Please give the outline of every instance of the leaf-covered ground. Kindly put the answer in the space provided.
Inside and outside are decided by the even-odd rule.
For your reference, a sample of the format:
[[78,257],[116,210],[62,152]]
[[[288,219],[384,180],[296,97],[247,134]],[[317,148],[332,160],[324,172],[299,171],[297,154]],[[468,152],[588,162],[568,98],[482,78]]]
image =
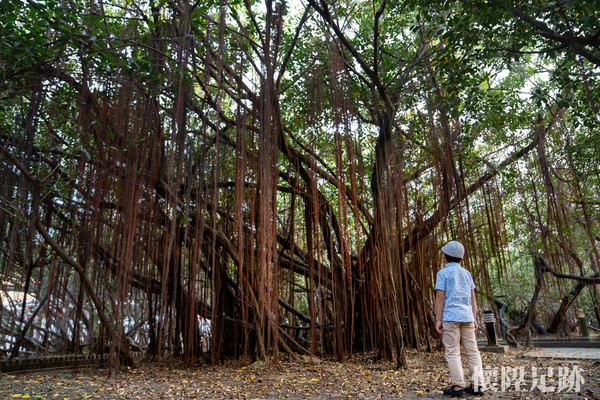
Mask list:
[[[361,355],[345,361],[285,362],[270,366],[263,363],[243,364],[238,362],[215,366],[204,365],[187,369],[176,360],[161,365],[144,364],[134,369],[110,373],[104,369],[88,369],[80,371],[55,371],[40,373],[0,375],[0,399],[185,399],[421,399],[444,398],[440,389],[449,385],[449,375],[442,352],[408,351],[409,368],[396,369],[392,363],[377,361],[369,355]],[[600,399],[600,361],[572,361],[523,357],[524,351],[514,351],[507,355],[482,353],[486,376],[498,391],[488,391],[483,398],[512,399]],[[509,375],[510,371],[522,371],[524,375]],[[514,387],[519,379],[519,388]],[[502,378],[506,386],[503,391]]]

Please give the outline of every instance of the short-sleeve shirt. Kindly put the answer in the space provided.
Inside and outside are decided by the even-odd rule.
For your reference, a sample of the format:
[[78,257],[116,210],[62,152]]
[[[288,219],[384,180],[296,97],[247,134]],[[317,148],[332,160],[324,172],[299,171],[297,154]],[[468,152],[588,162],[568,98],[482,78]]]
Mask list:
[[445,300],[442,315],[442,321],[465,322],[472,322],[475,320],[472,309],[471,298],[471,291],[476,288],[471,274],[457,263],[452,262],[447,264],[444,268],[437,273],[436,284],[435,289],[445,291]]

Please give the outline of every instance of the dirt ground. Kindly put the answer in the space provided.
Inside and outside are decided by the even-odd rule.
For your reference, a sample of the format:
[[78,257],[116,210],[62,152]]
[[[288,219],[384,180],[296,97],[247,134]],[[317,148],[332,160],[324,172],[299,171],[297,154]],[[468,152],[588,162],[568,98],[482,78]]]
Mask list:
[[[396,369],[394,364],[375,360],[371,355],[358,355],[347,361],[281,362],[276,365],[268,365],[260,362],[251,364],[232,362],[217,366],[203,365],[187,369],[177,360],[158,365],[154,363],[119,372],[111,372],[105,369],[89,369],[78,371],[54,371],[39,373],[0,375],[0,399],[153,399],[387,399],[443,399],[441,389],[449,385],[449,376],[443,353],[407,350],[408,368]],[[600,399],[600,361],[564,360],[525,357],[526,348],[505,354],[482,353],[485,379],[490,388],[483,398],[498,399]]]

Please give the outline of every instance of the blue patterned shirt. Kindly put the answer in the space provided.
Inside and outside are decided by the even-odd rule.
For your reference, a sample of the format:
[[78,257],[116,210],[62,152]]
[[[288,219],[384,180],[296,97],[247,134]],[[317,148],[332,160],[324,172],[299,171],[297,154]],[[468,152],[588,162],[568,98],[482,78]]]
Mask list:
[[435,289],[445,291],[445,297],[444,306],[442,314],[442,321],[464,322],[474,322],[474,318],[471,301],[471,292],[475,287],[471,274],[457,263],[453,262],[447,264],[444,268],[437,273],[436,284]]

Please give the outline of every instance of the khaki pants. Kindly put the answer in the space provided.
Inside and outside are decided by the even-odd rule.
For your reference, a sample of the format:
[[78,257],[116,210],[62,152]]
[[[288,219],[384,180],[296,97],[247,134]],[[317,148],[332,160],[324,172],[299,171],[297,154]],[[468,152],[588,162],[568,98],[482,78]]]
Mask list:
[[476,340],[474,326],[473,322],[457,322],[443,321],[443,342],[446,350],[445,354],[452,380],[454,386],[467,387],[466,383],[461,360],[460,347],[461,341],[465,350],[465,354],[471,377],[471,381],[476,390],[478,386],[483,386],[483,374],[482,363]]

